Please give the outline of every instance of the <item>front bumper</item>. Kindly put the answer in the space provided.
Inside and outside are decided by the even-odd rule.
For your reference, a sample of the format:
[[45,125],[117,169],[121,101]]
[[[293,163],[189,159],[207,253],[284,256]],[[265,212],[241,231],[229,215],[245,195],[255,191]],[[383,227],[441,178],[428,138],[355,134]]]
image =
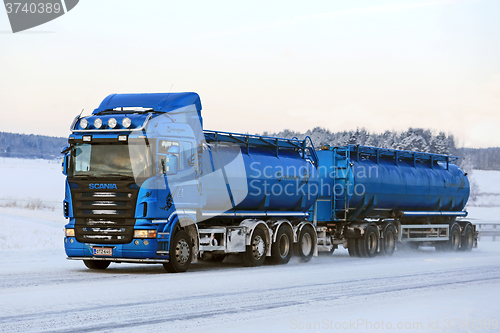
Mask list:
[[116,262],[137,263],[165,263],[169,261],[168,259],[142,259],[126,258],[104,257],[67,257],[68,260],[94,260],[107,261]]
[[[168,253],[162,250],[162,254],[157,254],[158,248],[158,241],[155,239],[133,239],[130,243],[122,244],[107,244],[85,243],[78,242],[75,237],[64,237],[65,252],[69,259],[89,259],[115,261],[126,262],[147,262],[144,260],[153,260],[151,262],[165,262],[168,258]],[[93,253],[93,247],[102,248],[112,248],[113,252],[111,256],[95,256]]]

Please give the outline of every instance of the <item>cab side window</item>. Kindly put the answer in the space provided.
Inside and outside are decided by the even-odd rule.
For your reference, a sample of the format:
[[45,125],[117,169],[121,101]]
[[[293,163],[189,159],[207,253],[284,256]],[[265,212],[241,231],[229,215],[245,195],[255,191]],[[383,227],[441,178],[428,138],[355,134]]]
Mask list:
[[[159,140],[158,143],[158,169],[160,174],[165,172],[167,168],[171,170],[171,160],[177,161],[177,171],[183,170],[188,168],[192,166],[192,162],[193,158],[198,158],[194,155],[195,153],[192,143],[187,141]],[[177,146],[177,150],[176,148],[171,149],[172,146]]]

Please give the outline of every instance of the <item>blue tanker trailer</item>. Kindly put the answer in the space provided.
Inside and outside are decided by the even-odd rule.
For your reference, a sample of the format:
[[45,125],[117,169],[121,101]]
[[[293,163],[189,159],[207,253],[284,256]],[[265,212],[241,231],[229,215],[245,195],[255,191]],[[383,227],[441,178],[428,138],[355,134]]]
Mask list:
[[319,251],[332,251],[340,244],[348,248],[351,255],[372,257],[377,254],[391,255],[398,245],[417,246],[423,242],[435,245],[438,250],[469,250],[475,245],[476,233],[471,223],[457,220],[467,215],[463,210],[469,194],[469,184],[465,175],[453,162],[456,158],[449,156],[357,146],[337,147],[323,146],[317,153],[309,137],[302,140],[250,135],[203,130],[200,99],[196,93],[170,93],[166,94],[114,94],[107,97],[90,116],[77,116],[72,124],[68,147],[64,149],[63,171],[67,175],[63,214],[69,220],[65,230],[65,249],[69,259],[82,260],[90,269],[106,269],[111,262],[162,263],[168,272],[182,272],[188,269],[192,261],[203,260],[221,261],[229,254],[239,254],[245,266],[259,266],[266,260],[276,264],[286,264],[294,253],[306,262]]

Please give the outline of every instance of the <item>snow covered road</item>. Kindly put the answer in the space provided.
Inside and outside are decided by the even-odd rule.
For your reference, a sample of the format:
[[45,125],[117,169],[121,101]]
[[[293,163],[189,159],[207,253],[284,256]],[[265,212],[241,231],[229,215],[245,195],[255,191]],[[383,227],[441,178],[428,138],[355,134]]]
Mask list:
[[[35,253],[33,259],[30,252],[18,252],[14,262],[0,265],[0,296],[1,302],[0,331],[72,331],[76,332],[149,330],[161,332],[285,332],[305,331],[316,332],[340,331],[334,325],[350,323],[351,327],[343,326],[349,330],[373,331],[373,324],[390,324],[394,331],[398,331],[397,324],[412,325],[409,331],[478,331],[457,327],[453,329],[451,320],[458,319],[472,322],[500,320],[500,243],[489,242],[470,253],[439,253],[424,248],[417,252],[398,254],[391,258],[362,259],[349,257],[345,250],[340,250],[330,257],[320,256],[305,264],[294,261],[284,266],[264,266],[256,268],[243,268],[236,258],[229,258],[222,264],[197,263],[185,274],[166,274],[159,265],[114,264],[106,271],[94,272],[85,268],[82,263],[65,260],[62,250],[46,250]],[[439,330],[430,328],[438,320]],[[306,326],[316,324],[316,329],[308,330]]]

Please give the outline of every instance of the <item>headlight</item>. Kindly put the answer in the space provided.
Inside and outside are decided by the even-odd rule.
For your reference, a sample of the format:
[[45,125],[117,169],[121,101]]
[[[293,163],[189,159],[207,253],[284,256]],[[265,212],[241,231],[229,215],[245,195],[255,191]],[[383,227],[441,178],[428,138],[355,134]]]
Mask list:
[[81,129],[86,129],[88,125],[88,123],[87,119],[84,118],[80,120],[80,125]]
[[132,123],[130,118],[126,117],[124,119],[123,117],[122,124],[124,128],[129,128],[131,126],[131,122]]
[[68,237],[75,237],[75,230],[71,228],[65,228],[65,236]]
[[110,118],[108,121],[108,127],[112,129],[116,127],[117,123],[116,119],[114,118]]
[[134,230],[134,238],[156,238],[156,230]]
[[95,119],[94,123],[94,127],[97,129],[99,129],[102,125],[102,120],[100,118],[96,118],[98,119]]

